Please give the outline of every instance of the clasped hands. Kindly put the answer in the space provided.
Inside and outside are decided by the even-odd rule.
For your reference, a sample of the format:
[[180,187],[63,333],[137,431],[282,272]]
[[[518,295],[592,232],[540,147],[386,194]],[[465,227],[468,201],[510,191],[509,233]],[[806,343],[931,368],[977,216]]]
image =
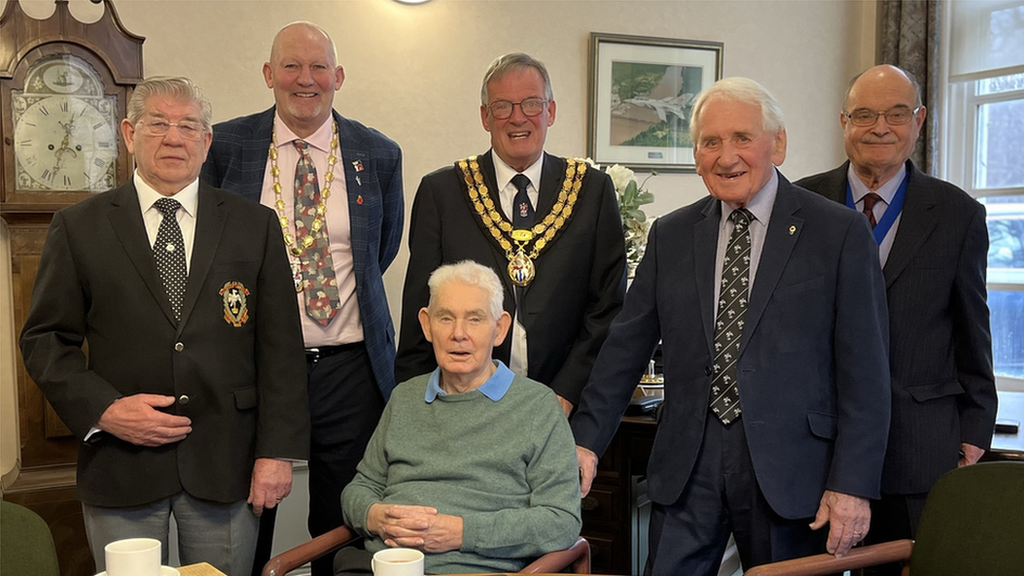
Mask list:
[[437,553],[461,549],[463,534],[463,522],[461,517],[439,513],[434,507],[387,504],[376,503],[371,506],[367,514],[367,529],[383,538],[386,546],[413,548],[429,553]]

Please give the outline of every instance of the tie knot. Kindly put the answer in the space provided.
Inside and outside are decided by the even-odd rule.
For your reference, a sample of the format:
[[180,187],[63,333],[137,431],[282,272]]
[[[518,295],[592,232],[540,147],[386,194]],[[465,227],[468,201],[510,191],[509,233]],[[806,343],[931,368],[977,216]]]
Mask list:
[[180,207],[181,209],[181,205],[177,200],[169,198],[162,198],[157,200],[154,205],[163,215],[168,216],[175,214]]
[[864,210],[867,211],[872,210],[874,206],[877,202],[882,200],[878,194],[871,192],[864,196],[863,200],[864,204]]
[[517,191],[526,191],[530,182],[529,178],[523,174],[517,174],[511,179],[512,184],[516,187]]
[[305,153],[308,147],[308,143],[306,141],[299,139],[293,141],[294,145],[300,153]]
[[748,226],[753,217],[752,213],[748,210],[744,208],[736,209],[730,214],[730,218],[737,228],[744,228]]

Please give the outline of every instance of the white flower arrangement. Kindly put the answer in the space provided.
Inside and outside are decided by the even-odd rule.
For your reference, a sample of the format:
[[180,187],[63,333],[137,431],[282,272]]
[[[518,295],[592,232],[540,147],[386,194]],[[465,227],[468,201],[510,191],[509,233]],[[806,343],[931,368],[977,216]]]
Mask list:
[[[648,218],[641,206],[652,203],[654,199],[653,194],[645,189],[647,181],[658,174],[654,171],[642,182],[638,183],[634,171],[618,164],[614,164],[603,170],[611,177],[615,189],[622,223],[629,278],[633,277],[637,267],[645,252],[649,230],[654,218]],[[602,169],[589,158],[587,160],[594,169]]]

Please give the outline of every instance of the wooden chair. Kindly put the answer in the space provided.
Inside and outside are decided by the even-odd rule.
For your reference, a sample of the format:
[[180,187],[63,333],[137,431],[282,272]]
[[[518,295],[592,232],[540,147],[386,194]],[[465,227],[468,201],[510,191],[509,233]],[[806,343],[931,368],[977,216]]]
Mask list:
[[[342,526],[271,558],[262,571],[262,576],[282,576],[314,559],[334,552],[349,543],[359,538],[349,527]],[[575,543],[567,549],[545,554],[524,568],[520,573],[534,574],[541,573],[556,573],[570,566],[573,574],[590,574],[590,547],[586,539],[579,537]]]
[[903,540],[856,548],[841,559],[825,554],[759,566],[746,571],[744,576],[813,576],[835,573],[893,562],[903,562],[903,576],[960,576],[972,574],[1000,575],[1019,574],[1024,566],[1024,462],[986,462],[950,471],[937,482],[928,496],[915,541]]
[[4,572],[11,574],[20,574],[36,576],[59,576],[59,571],[57,554],[50,529],[46,523],[39,515],[25,507],[3,500],[0,504],[0,532],[2,536],[0,543],[0,563]]

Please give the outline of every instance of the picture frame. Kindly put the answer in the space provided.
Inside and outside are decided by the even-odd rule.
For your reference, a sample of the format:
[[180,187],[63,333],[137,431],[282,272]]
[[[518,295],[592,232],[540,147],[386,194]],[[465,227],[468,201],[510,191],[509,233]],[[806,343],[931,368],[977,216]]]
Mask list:
[[695,172],[695,163],[689,133],[689,115],[697,95],[722,77],[723,42],[715,42],[646,37],[592,32],[590,38],[588,154],[598,164],[619,164],[638,171]]

